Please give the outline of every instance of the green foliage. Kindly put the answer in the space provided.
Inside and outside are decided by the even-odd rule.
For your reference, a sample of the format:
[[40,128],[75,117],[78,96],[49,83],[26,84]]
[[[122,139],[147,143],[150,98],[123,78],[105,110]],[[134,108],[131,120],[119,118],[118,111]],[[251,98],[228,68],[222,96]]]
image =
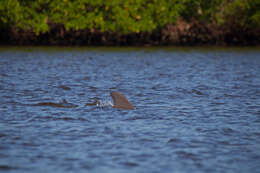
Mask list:
[[238,0],[232,1],[226,0],[222,2],[221,7],[221,12],[217,14],[216,13],[218,23],[227,25],[226,24],[230,23],[235,24],[242,27],[247,28],[260,27],[260,1],[258,0]]
[[156,30],[160,30],[169,24],[174,24],[178,19],[183,18],[187,20],[196,19],[205,21],[209,23],[216,21],[221,25],[232,19],[243,26],[260,27],[260,1],[258,0],[209,0],[121,0],[40,0],[0,0],[0,27],[14,28],[33,32],[37,34],[49,32],[51,28],[51,24],[58,24],[64,26],[66,30],[80,30],[87,29],[91,31],[111,32],[115,32],[123,34],[145,32],[151,32]]
[[191,0],[183,0],[184,6],[185,9],[181,12],[181,15],[184,19],[188,21],[192,19],[196,19],[203,20],[210,22],[213,20],[213,17],[216,12],[219,9],[217,9],[222,0],[195,0],[197,1]]
[[13,24],[15,24],[19,13],[22,13],[18,10],[20,9],[19,4],[17,0],[9,1],[11,0],[3,0],[1,1],[0,2],[0,19],[1,25],[10,26]]

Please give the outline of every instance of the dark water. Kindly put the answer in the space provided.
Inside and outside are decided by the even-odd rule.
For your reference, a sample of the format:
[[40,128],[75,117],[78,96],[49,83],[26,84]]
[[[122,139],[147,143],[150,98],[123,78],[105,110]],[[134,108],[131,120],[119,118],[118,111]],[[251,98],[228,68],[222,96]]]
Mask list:
[[[30,48],[0,48],[0,172],[58,172],[90,172],[97,173],[104,172],[108,173],[159,172],[175,173],[188,172],[259,172],[260,168],[260,50],[254,49],[153,49],[108,49]],[[108,101],[112,100],[108,94],[112,91],[119,91],[124,94],[137,109],[133,111],[119,110],[108,107],[88,106],[84,105],[95,100]],[[59,102],[63,99],[79,106],[75,108],[65,108],[42,106],[30,106],[42,102]]]

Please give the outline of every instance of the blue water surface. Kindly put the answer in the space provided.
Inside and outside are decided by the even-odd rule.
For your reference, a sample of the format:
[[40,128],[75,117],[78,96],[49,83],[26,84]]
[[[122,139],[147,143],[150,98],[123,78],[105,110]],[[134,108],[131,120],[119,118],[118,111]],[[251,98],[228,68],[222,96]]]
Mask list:
[[[50,172],[61,173],[65,172],[120,173],[151,173],[230,172],[234,173],[241,172],[257,173],[260,169],[260,50],[256,48],[228,48],[224,49],[214,48],[155,48],[58,48],[2,47],[0,51],[0,172],[10,172],[43,173]],[[88,106],[87,103],[97,100],[106,101],[112,101],[109,94],[113,91],[118,91],[125,95],[136,108],[135,110],[121,110],[110,107]],[[60,102],[63,98],[79,107],[73,108],[66,108],[32,105],[42,102]]]

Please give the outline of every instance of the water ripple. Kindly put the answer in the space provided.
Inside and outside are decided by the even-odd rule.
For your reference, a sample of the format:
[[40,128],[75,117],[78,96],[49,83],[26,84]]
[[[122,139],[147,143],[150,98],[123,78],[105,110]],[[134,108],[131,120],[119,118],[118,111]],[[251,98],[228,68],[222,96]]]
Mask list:
[[[180,49],[116,49],[109,50],[77,48],[54,48],[7,48],[0,51],[0,171],[7,172],[137,172],[257,172],[260,168],[260,115],[260,79],[260,61],[259,50],[254,51],[231,49],[218,50]],[[122,110],[88,104],[96,101],[111,102],[110,91],[118,91],[124,94],[136,108],[132,111]],[[61,108],[48,106],[32,106],[38,103],[60,103],[64,98],[69,103],[79,106],[75,108]]]

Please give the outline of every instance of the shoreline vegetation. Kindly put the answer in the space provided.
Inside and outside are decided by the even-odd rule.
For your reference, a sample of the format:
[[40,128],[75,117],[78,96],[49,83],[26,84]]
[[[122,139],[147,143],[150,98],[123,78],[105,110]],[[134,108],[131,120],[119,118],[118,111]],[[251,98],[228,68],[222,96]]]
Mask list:
[[195,46],[199,45],[230,46],[254,46],[260,44],[260,0],[254,0],[180,0],[110,0],[106,1],[100,0],[5,0],[0,0],[0,45],[55,45],[64,46],[68,45],[115,46],[137,46],[141,45],[162,46]]

